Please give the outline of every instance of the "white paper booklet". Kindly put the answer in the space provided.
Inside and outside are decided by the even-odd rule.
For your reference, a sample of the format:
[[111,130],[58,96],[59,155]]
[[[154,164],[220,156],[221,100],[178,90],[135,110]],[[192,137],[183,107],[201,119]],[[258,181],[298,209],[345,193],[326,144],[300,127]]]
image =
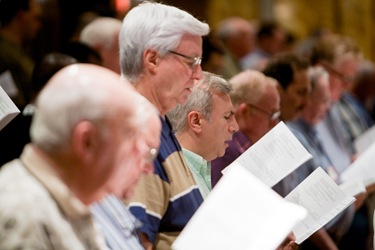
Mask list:
[[339,185],[340,187],[347,195],[351,196],[355,196],[366,192],[366,188],[362,180],[358,179],[350,181],[348,181],[343,183]]
[[8,96],[13,97],[17,96],[19,92],[12,76],[11,72],[8,70],[0,74],[0,85],[7,94]]
[[341,178],[344,182],[353,181],[351,180],[361,179],[366,187],[367,187],[375,183],[375,143],[374,143],[361,154],[350,166],[345,169],[345,171],[341,173]]
[[312,156],[298,140],[283,122],[279,122],[277,125],[247,150],[222,172],[225,174],[235,165],[232,164],[237,164],[241,165],[250,171],[254,175],[266,184],[267,186],[272,187],[285,177],[296,169],[306,161],[312,158]]
[[367,130],[362,134],[355,139],[354,144],[356,151],[359,155],[363,153],[367,149],[375,142],[375,126],[373,126]]
[[332,179],[324,170],[319,167],[302,182],[290,193],[285,198],[285,200],[292,202],[304,207],[308,210],[308,216],[301,222],[297,224],[293,230],[293,232],[296,238],[296,243],[299,244],[305,240],[311,235],[326,224],[342,211],[355,201],[355,198],[346,194]]
[[[6,93],[0,85],[0,130],[4,128],[14,117],[20,113],[20,111],[10,98]],[[0,77],[0,83],[2,80],[2,74]]]
[[285,238],[292,230],[292,228],[306,216],[307,210],[297,205],[286,201],[280,196],[245,169],[239,165],[227,173],[216,186],[193,216],[173,245],[172,248],[176,250],[208,250],[251,249],[274,250]]

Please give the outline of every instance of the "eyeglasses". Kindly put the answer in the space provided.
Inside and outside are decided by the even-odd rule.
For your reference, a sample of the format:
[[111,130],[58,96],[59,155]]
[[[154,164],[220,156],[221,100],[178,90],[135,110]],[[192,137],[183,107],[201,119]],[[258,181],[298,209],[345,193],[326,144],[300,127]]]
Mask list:
[[267,111],[252,104],[248,103],[247,104],[247,105],[262,112],[268,116],[270,120],[271,121],[275,121],[279,118],[281,113],[280,111],[276,111],[272,113]]
[[353,77],[346,75],[343,73],[339,71],[329,64],[325,62],[322,62],[323,67],[330,73],[332,73],[338,77],[343,81],[347,83],[351,83],[353,81]]
[[154,148],[151,148],[148,155],[146,157],[146,162],[151,163],[155,160],[158,154],[158,149]]
[[200,65],[202,61],[202,57],[191,57],[174,51],[168,50],[168,52],[179,56],[187,59],[191,61],[191,67],[194,67]]

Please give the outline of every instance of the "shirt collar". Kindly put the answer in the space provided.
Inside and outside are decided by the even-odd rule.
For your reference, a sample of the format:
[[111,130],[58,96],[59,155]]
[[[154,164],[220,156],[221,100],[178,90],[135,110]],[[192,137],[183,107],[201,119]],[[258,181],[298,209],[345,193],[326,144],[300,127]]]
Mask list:
[[189,160],[192,164],[191,165],[194,169],[195,170],[203,176],[204,176],[211,173],[211,167],[209,162],[199,155],[193,152],[183,148],[184,154]]
[[78,199],[69,189],[62,181],[54,170],[49,162],[41,155],[29,144],[25,146],[25,148],[20,157],[20,158],[24,165],[42,184],[48,191],[55,200],[61,209],[64,214],[71,218],[83,219],[85,217],[92,217],[89,208]]

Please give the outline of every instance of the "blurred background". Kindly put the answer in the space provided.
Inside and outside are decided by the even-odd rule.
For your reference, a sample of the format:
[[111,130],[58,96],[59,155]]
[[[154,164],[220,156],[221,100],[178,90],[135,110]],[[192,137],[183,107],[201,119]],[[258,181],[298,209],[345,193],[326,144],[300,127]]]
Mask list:
[[[290,0],[164,0],[160,2],[183,8],[202,20],[206,21],[214,30],[221,19],[232,16],[239,16],[251,21],[275,20],[288,30],[294,43],[298,43],[312,35],[325,30],[350,36],[358,42],[366,58],[375,60],[375,37],[372,25],[374,23],[375,1],[371,0],[316,0],[312,1]],[[78,33],[81,27],[97,14],[105,16],[111,16],[122,19],[129,9],[142,1],[135,0],[40,0],[44,9],[43,28],[33,47],[33,52],[36,59],[53,50],[58,50],[61,46]]]

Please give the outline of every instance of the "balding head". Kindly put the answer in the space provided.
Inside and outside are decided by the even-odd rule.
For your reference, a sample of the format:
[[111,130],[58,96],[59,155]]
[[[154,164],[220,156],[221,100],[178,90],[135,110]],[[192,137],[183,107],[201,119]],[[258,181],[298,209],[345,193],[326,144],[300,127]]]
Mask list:
[[240,128],[240,131],[247,135],[250,140],[254,143],[258,140],[278,123],[279,119],[278,118],[280,114],[280,97],[277,88],[277,82],[273,79],[264,75],[263,73],[253,70],[247,70],[238,74],[228,81],[234,86],[231,95],[231,97],[233,104],[236,108],[236,118]]
[[[125,195],[136,183],[141,173],[152,173],[152,163],[145,162],[149,157],[150,149],[158,148],[161,126],[156,109],[127,82],[121,79],[119,75],[105,68],[89,64],[75,64],[66,67],[56,73],[41,92],[36,101],[36,110],[31,127],[31,133],[32,143],[43,152],[54,163],[54,167],[61,175],[68,186],[73,188],[76,195],[86,204],[96,201],[108,193],[114,193],[118,195]],[[132,178],[128,178],[131,172],[135,174]],[[91,180],[87,183],[81,178]]]
[[[242,103],[246,103],[250,102],[256,104],[262,99],[268,87],[273,88],[277,91],[277,82],[273,79],[264,75],[264,74],[258,71],[252,70],[246,70],[236,75],[229,80],[233,87],[233,91],[231,94],[232,101],[235,106],[239,105]],[[277,102],[279,102],[279,95],[277,95]]]
[[[132,98],[131,92],[135,92],[131,86],[121,81],[119,75],[104,68],[98,66],[85,64],[75,64],[67,67],[57,72],[50,80],[40,94],[36,102],[37,110],[31,128],[31,139],[39,146],[46,150],[52,150],[56,148],[68,146],[68,142],[75,125],[82,120],[87,120],[96,123],[101,121],[119,108],[123,99],[128,98]],[[128,106],[128,116],[135,112]],[[109,102],[116,106],[109,107]]]
[[255,35],[256,31],[255,24],[247,20],[240,17],[231,17],[221,21],[218,25],[215,35],[222,41],[225,46],[230,52],[230,53],[238,59],[242,58],[253,50],[255,46]]

